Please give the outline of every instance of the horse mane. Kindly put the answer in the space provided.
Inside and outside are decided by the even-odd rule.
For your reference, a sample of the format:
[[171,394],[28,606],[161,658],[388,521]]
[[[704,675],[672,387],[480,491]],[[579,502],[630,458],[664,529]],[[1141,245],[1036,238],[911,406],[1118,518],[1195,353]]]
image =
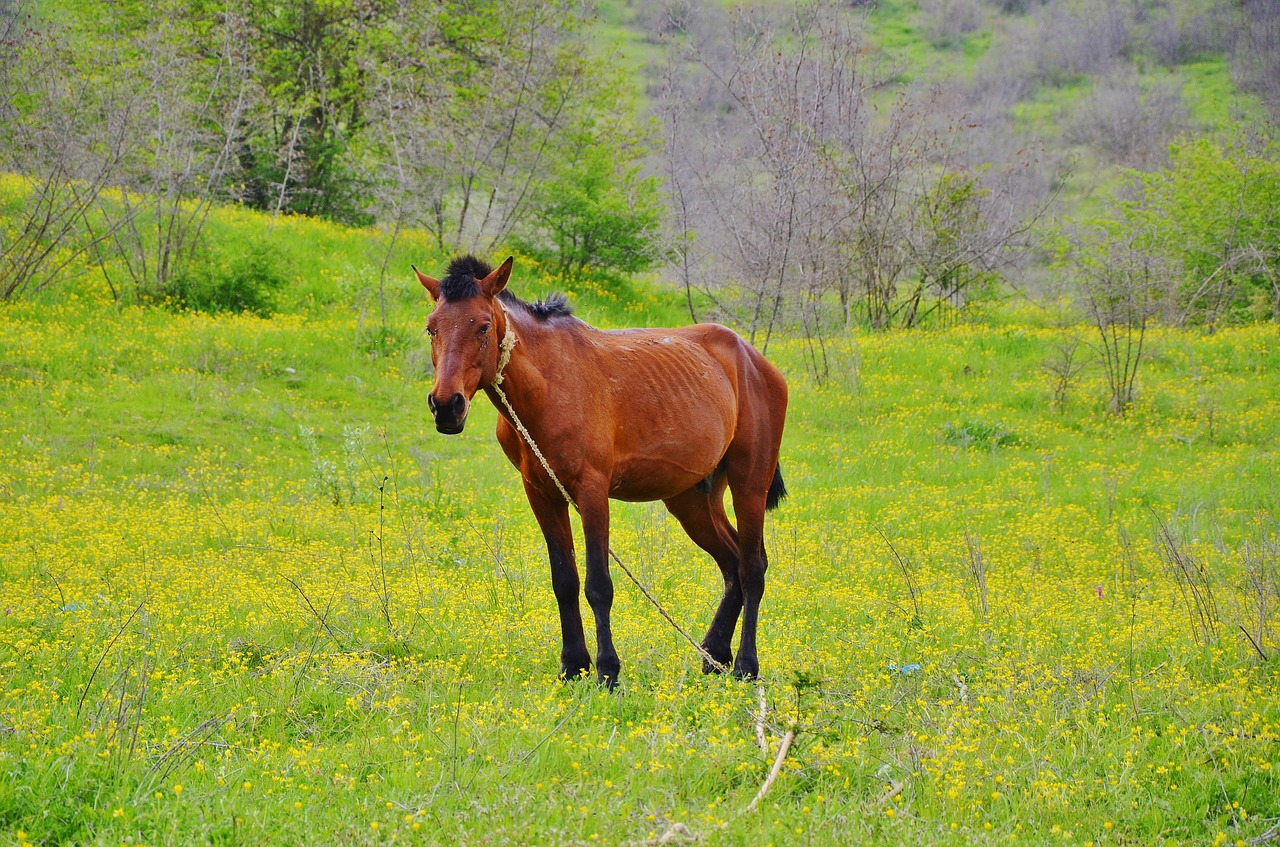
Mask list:
[[[441,298],[447,300],[461,300],[480,294],[479,280],[493,272],[491,266],[471,254],[457,257],[450,262],[440,285]],[[519,298],[505,288],[498,297],[505,305],[520,307],[541,322],[552,318],[572,315],[573,308],[563,292],[554,292],[544,299],[530,303]]]
[[553,292],[543,299],[529,303],[504,290],[498,297],[506,303],[512,304],[523,308],[540,321],[546,321],[552,318],[573,315],[573,307],[569,302],[566,294],[562,292]]

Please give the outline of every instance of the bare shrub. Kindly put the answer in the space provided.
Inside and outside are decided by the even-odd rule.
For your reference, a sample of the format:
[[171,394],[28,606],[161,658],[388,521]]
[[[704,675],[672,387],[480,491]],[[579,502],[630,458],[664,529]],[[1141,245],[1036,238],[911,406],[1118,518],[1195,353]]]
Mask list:
[[987,621],[989,613],[988,597],[987,568],[981,548],[981,542],[979,536],[975,534],[967,534],[965,539],[968,552],[967,564],[969,575],[973,581],[975,597],[983,622]]
[[1092,146],[1100,150],[1112,161],[1128,167],[1150,169],[1163,165],[1167,160],[1169,145],[1178,135],[1191,127],[1191,118],[1181,94],[1181,85],[1172,81],[1157,82],[1148,86],[1141,85],[1133,73],[1110,75],[1099,83],[1091,95],[1082,104],[1064,133],[1068,141]]
[[[717,317],[738,323],[755,342],[766,345],[775,327],[797,326],[807,340],[810,364],[819,380],[826,375],[826,332],[857,321],[873,327],[915,326],[933,315],[960,309],[981,296],[1029,233],[1029,220],[1010,200],[1008,174],[1028,164],[1019,156],[1001,168],[975,163],[966,143],[974,121],[952,111],[951,95],[938,88],[901,89],[894,69],[878,65],[858,21],[830,2],[790,9],[738,10],[732,18],[728,39],[674,47],[662,96],[668,190],[677,213],[677,270],[688,288],[697,287],[717,304]],[[712,259],[719,262],[714,276],[702,271]],[[741,287],[717,286],[726,274]],[[891,99],[883,89],[898,87]]]
[[1069,2],[1050,3],[1039,8],[1034,15],[1037,26],[1033,55],[1036,76],[1040,81],[1052,84],[1062,84],[1083,76],[1109,72],[1123,59],[1131,44],[1132,20],[1127,7],[1104,0],[1073,0]]
[[941,49],[959,47],[963,41],[963,37],[979,30],[987,23],[987,11],[979,0],[922,0],[920,4],[921,30],[930,44]]
[[1050,404],[1052,409],[1061,410],[1065,406],[1070,390],[1088,366],[1089,362],[1082,340],[1075,337],[1067,337],[1055,345],[1054,352],[1044,359],[1041,366],[1050,379],[1052,398]]
[[1240,628],[1247,638],[1251,646],[1264,662],[1270,659],[1268,649],[1276,646],[1280,641],[1275,629],[1275,617],[1280,600],[1280,544],[1274,536],[1244,542],[1241,552],[1244,564],[1243,599]]
[[1035,18],[1006,19],[1002,23],[1003,34],[977,62],[969,89],[965,94],[966,104],[971,111],[980,116],[1006,115],[1011,108],[1028,97],[1036,84],[1035,74],[1036,52],[1039,39],[1039,25]]
[[1205,644],[1217,642],[1221,624],[1215,590],[1211,574],[1204,560],[1192,551],[1187,540],[1181,537],[1160,520],[1157,534],[1158,550],[1166,566],[1166,571],[1173,580],[1197,641]]
[[1196,8],[1180,2],[1168,2],[1148,8],[1139,5],[1136,10],[1142,17],[1145,44],[1147,51],[1159,64],[1170,67],[1193,62],[1212,55],[1220,55],[1230,50],[1231,25],[1222,5]]
[[1153,231],[1121,226],[1102,230],[1082,238],[1077,242],[1073,260],[1090,319],[1098,334],[1097,352],[1102,362],[1110,391],[1108,411],[1123,416],[1134,401],[1137,374],[1145,353],[1146,334],[1151,322],[1170,298],[1169,291],[1177,276],[1164,251],[1158,249],[1159,235]]
[[203,248],[203,226],[216,203],[234,198],[234,180],[238,166],[235,152],[254,93],[244,19],[229,13],[221,17],[206,41],[194,39],[181,20],[154,18],[120,39],[118,74],[130,97],[108,121],[120,124],[128,153],[124,161],[119,193],[99,200],[98,211],[113,229],[114,252],[134,292],[147,299],[178,298],[183,287],[198,273],[193,267]]
[[[28,4],[20,2],[0,8],[0,170],[24,176],[9,184],[14,196],[0,198],[8,207],[9,226],[0,229],[0,301],[38,292],[56,283],[69,268],[86,263],[113,231],[88,216],[100,194],[117,180],[125,150],[125,138],[118,121],[108,119],[120,113],[128,97],[114,74],[108,73],[110,50],[103,50],[91,56],[76,57],[57,31],[37,28]],[[76,81],[72,69],[82,67],[81,62],[101,62],[98,84],[88,85]]]
[[1237,31],[1238,36],[1233,66],[1236,77],[1243,86],[1257,94],[1274,120],[1280,121],[1280,4],[1274,0],[1242,0],[1241,7],[1242,20]]
[[657,41],[691,31],[695,22],[699,16],[699,3],[694,0],[663,0],[659,2],[642,4],[635,21],[649,36],[652,40]]

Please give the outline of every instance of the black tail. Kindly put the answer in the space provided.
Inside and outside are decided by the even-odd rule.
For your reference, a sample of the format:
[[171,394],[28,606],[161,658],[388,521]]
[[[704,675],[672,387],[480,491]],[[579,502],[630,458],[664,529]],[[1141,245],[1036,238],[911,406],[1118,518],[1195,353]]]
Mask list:
[[782,500],[787,497],[787,492],[779,464],[775,469],[774,477],[767,494],[766,505],[766,510],[771,510],[777,507]]

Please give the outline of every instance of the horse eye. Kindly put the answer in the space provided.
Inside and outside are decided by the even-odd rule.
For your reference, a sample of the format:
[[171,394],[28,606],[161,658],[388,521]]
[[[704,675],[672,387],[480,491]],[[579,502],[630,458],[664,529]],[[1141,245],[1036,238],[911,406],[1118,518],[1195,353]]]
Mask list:
[[487,334],[490,328],[491,324],[485,323],[478,328],[478,333],[482,335]]
[[436,334],[436,330],[428,326],[426,330],[429,337],[434,337]]

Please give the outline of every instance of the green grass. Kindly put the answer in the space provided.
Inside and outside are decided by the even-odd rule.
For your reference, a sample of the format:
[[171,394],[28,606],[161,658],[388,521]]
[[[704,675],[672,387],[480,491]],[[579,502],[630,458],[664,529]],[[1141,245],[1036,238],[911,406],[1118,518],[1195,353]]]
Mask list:
[[663,47],[647,37],[635,24],[636,10],[631,4],[613,0],[596,4],[597,19],[591,29],[591,44],[592,48],[615,58],[627,78],[636,81],[633,89],[642,93],[644,86],[640,83],[647,67],[657,64],[662,59]]
[[[230,211],[217,220],[218,238],[267,239],[294,279],[276,317],[212,316],[112,304],[95,280],[0,310],[0,841],[11,843],[638,843],[686,830],[707,843],[1207,843],[1258,838],[1279,817],[1280,649],[1273,621],[1259,658],[1237,626],[1254,627],[1245,556],[1275,549],[1280,481],[1276,458],[1280,356],[1273,327],[1153,334],[1136,406],[1124,420],[1105,414],[1105,385],[1095,364],[1055,410],[1042,360],[1083,328],[1055,329],[1044,315],[1006,310],[946,332],[848,334],[828,347],[831,378],[819,385],[806,372],[803,340],[777,339],[768,350],[792,385],[783,466],[791,496],[769,519],[770,577],[760,635],[770,752],[756,747],[754,686],[701,676],[696,657],[620,572],[613,620],[624,673],[619,693],[555,680],[560,638],[541,537],[492,435],[496,413],[481,400],[464,436],[436,435],[426,412],[425,297],[402,266],[386,280],[391,347],[368,343],[377,320],[374,234],[288,218],[276,223]],[[683,626],[700,636],[717,599],[718,574],[657,505],[615,504],[612,545]],[[632,289],[588,284],[573,294],[583,317],[602,326],[682,322],[680,297],[636,282]],[[1204,631],[1158,549],[1161,522],[1205,568],[1220,620]],[[775,784],[756,812],[746,811],[791,723],[800,731]],[[519,258],[512,289],[529,297],[555,285]],[[442,260],[423,245],[396,260],[436,269]]]
[[1259,121],[1265,117],[1265,112],[1257,97],[1239,90],[1232,80],[1230,64],[1226,57],[1216,57],[1183,65],[1178,68],[1185,87],[1184,91],[1194,121],[1201,126],[1212,128],[1222,128],[1233,122],[1246,122]]

